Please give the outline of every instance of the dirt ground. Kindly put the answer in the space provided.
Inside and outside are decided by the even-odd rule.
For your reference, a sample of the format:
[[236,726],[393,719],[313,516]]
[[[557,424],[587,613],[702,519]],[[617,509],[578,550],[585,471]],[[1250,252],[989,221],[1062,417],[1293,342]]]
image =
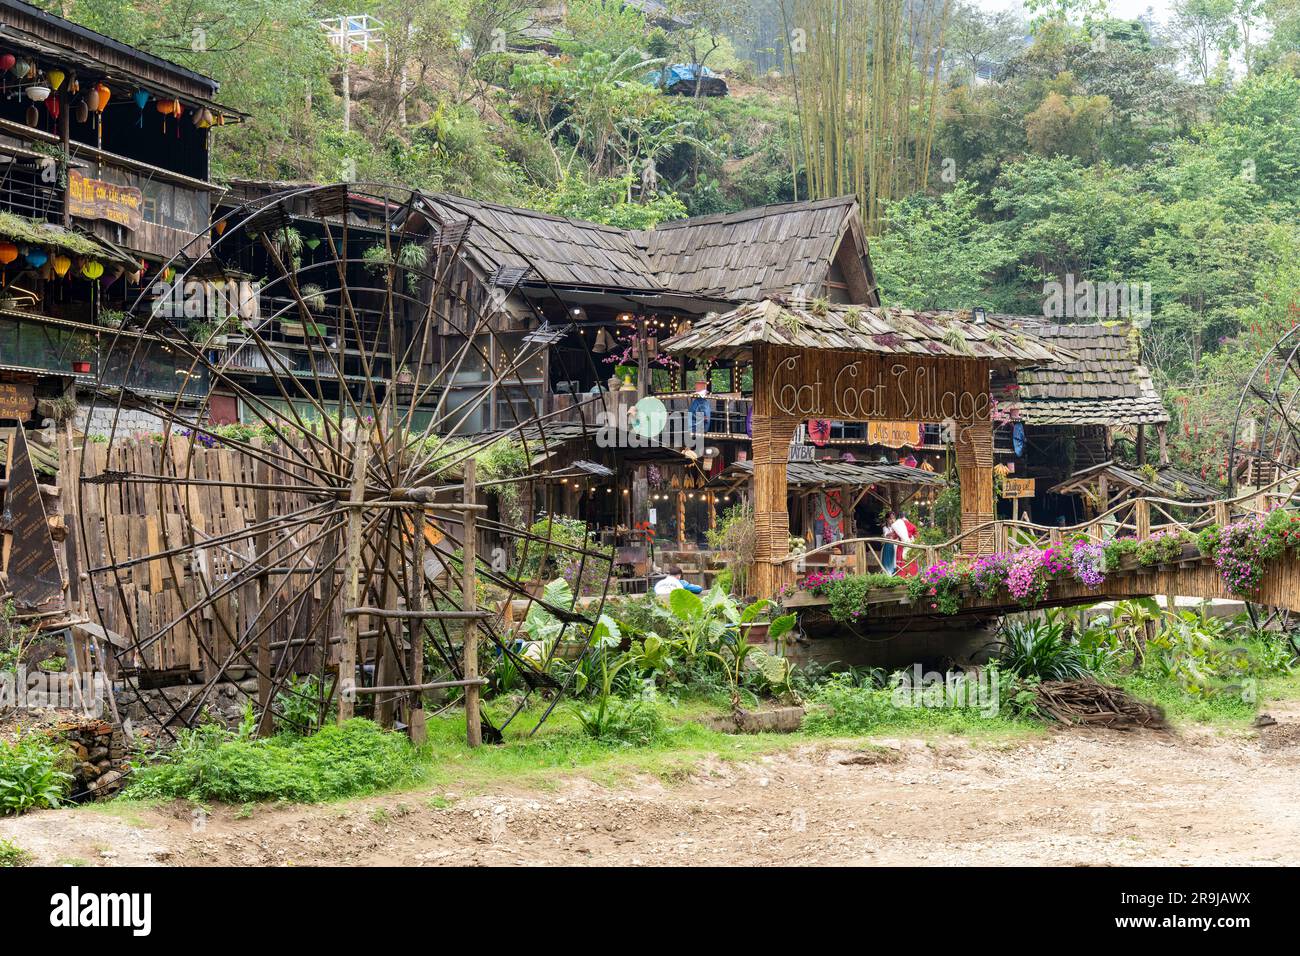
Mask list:
[[410,792],[314,807],[214,808],[209,816],[183,803],[156,809],[48,811],[0,821],[0,836],[14,840],[44,864],[137,865],[425,865],[458,864],[750,865],[1177,864],[1300,864],[1300,710],[1273,712],[1281,723],[1258,731],[1222,733],[1198,728],[1177,733],[1066,731],[1018,742],[876,740],[870,745],[801,745],[744,763],[707,759],[681,781],[635,778],[612,790],[577,775],[544,790],[505,790],[463,798],[441,791]]

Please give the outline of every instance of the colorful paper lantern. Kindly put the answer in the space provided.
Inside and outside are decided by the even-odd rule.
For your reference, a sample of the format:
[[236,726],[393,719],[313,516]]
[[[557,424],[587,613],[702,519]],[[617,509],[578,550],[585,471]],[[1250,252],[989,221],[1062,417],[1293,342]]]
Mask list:
[[52,260],[53,269],[57,276],[62,277],[67,274],[71,266],[71,259],[64,255],[55,255]]
[[94,88],[98,94],[98,111],[102,112],[108,104],[111,97],[111,90],[105,84],[101,83]]
[[18,257],[18,248],[14,243],[7,241],[0,241],[0,264],[7,265],[13,262]]
[[83,263],[81,267],[82,276],[93,281],[103,275],[104,269],[103,264],[96,260],[88,260]]
[[175,100],[169,100],[159,99],[156,103],[156,108],[158,112],[167,115],[171,115],[174,111],[177,104]]
[[0,54],[0,72],[7,72],[13,68],[16,62],[15,56],[10,53]]
[[27,250],[25,257],[29,265],[39,270],[49,259],[48,253],[43,249],[38,247],[34,247]]
[[51,89],[47,86],[36,84],[26,88],[25,93],[28,99],[37,103],[43,102],[48,99],[51,93]]
[[[66,76],[63,70],[55,69],[47,71],[47,78],[51,87],[55,90],[59,90]],[[1,63],[3,58],[0,58]]]
[[139,109],[143,110],[149,99],[149,92],[143,89],[139,89],[134,92],[133,97],[134,101]]
[[85,96],[82,101],[90,111],[98,112],[99,108],[99,95],[97,89],[91,89]]
[[29,67],[29,63],[25,60],[19,59],[14,62],[10,69],[13,75],[20,78],[27,74]]

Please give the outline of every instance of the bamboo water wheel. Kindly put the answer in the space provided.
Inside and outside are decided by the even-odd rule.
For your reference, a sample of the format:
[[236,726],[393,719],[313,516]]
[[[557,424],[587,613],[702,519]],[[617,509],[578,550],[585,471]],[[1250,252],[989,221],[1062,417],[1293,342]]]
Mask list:
[[[183,671],[184,694],[153,701],[151,715],[166,729],[196,725],[222,685],[255,679],[257,723],[264,734],[304,711],[325,720],[363,713],[422,737],[426,707],[466,705],[469,739],[497,739],[507,726],[534,731],[559,701],[574,670],[556,663],[565,652],[585,653],[587,628],[602,607],[613,565],[578,521],[536,521],[558,511],[556,477],[544,471],[560,416],[546,413],[535,370],[564,329],[553,324],[571,305],[538,280],[527,256],[473,215],[398,187],[343,184],[290,190],[237,208],[213,227],[210,247],[192,259],[179,254],[134,304],[128,320],[105,343],[91,417],[110,421],[105,434],[88,434],[80,453],[79,509],[83,607],[117,637],[110,650],[118,672],[154,682]],[[469,271],[476,240],[524,264],[485,277]],[[479,713],[480,688],[507,678],[515,690],[490,718]],[[542,643],[528,643],[519,623],[543,611],[549,629]],[[149,378],[161,365],[174,368],[179,383],[169,396]],[[542,585],[561,574],[583,586],[562,600]],[[550,350],[551,378],[577,379],[561,350]],[[238,409],[238,426],[213,425],[216,405]],[[142,414],[157,423],[157,435],[136,434]],[[515,466],[484,469],[494,455]]]

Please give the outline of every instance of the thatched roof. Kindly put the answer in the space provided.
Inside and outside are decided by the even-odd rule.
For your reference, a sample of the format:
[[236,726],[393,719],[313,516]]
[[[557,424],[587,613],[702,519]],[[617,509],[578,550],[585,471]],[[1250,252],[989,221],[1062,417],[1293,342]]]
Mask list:
[[1107,484],[1109,504],[1127,497],[1147,495],[1188,502],[1199,502],[1217,500],[1222,497],[1222,489],[1192,474],[1167,465],[1142,467],[1109,461],[1076,472],[1064,481],[1049,489],[1050,493],[1063,494],[1095,493],[1103,476]]
[[[895,464],[877,464],[814,460],[810,461],[791,461],[787,463],[787,485],[791,487],[832,487],[845,486],[860,487],[885,484],[938,486],[946,484],[946,478],[932,471]],[[726,468],[719,477],[723,481],[750,478],[753,472],[753,460],[736,461]]]
[[843,239],[854,243],[853,255],[867,291],[875,291],[865,244],[858,230],[858,204],[853,195],[824,200],[770,205],[730,214],[706,216],[664,223],[652,230],[634,234],[654,273],[668,288],[685,293],[743,303],[765,296],[791,295],[802,285],[812,295],[825,279]]
[[660,346],[669,353],[698,357],[749,358],[755,345],[763,344],[804,349],[983,359],[999,364],[1015,366],[1053,363],[1072,358],[1053,349],[1019,327],[1013,317],[990,316],[982,325],[974,322],[969,311],[916,311],[897,308],[832,305],[815,311],[770,298],[698,321],[690,330],[668,340]]
[[134,257],[120,247],[92,235],[41,220],[30,219],[7,211],[0,211],[0,238],[24,245],[46,246],[70,255],[90,257],[106,262],[135,267],[139,264]]
[[1018,393],[999,398],[1011,413],[1027,424],[1116,425],[1168,422],[1169,417],[1149,372],[1140,360],[1140,342],[1136,328],[1126,323],[1104,323],[1061,325],[1040,323],[1032,331],[1045,342],[1069,351],[1075,360],[1049,367],[1020,368],[1017,373]]

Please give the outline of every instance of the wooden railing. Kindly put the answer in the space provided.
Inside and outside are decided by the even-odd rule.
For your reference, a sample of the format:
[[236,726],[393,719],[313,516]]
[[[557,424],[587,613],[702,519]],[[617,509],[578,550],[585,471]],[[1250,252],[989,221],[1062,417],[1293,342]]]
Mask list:
[[1186,502],[1155,496],[1146,496],[1129,499],[1086,521],[1071,525],[1051,526],[1011,519],[999,519],[966,529],[948,540],[932,544],[903,544],[894,538],[860,537],[832,542],[802,553],[785,556],[779,563],[799,568],[815,556],[836,552],[853,554],[858,573],[868,570],[868,558],[873,559],[877,567],[883,567],[879,551],[886,544],[902,547],[909,554],[908,561],[920,551],[923,566],[928,566],[944,555],[976,554],[962,551],[962,544],[969,540],[979,541],[981,534],[993,530],[996,552],[1005,552],[1024,547],[1045,547],[1082,536],[1100,543],[1119,537],[1146,538],[1159,531],[1181,531],[1193,533],[1211,525],[1222,525],[1245,515],[1266,513],[1300,499],[1300,472],[1291,472],[1258,489],[1228,499]]

